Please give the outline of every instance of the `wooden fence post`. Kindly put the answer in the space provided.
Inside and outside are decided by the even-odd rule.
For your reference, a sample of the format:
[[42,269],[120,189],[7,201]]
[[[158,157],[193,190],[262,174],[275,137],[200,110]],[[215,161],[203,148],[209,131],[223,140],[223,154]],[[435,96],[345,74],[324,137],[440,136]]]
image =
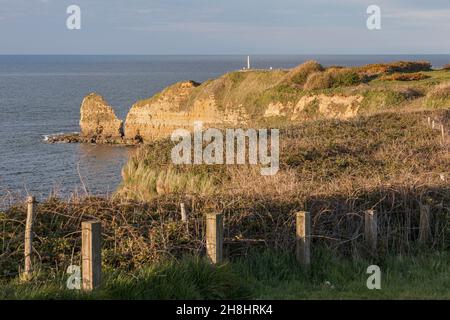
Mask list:
[[430,220],[431,218],[430,213],[430,209],[429,205],[424,205],[420,204],[420,212],[419,233],[419,242],[423,243],[427,242],[430,238],[431,233],[430,224]]
[[309,212],[300,211],[296,213],[296,257],[298,262],[303,266],[310,266],[310,254],[311,232],[311,218]]
[[33,238],[33,229],[34,219],[35,213],[34,206],[36,202],[35,197],[31,196],[27,200],[27,215],[25,233],[25,250],[24,248],[25,261],[24,276],[25,280],[29,280],[31,278],[32,270],[32,258],[33,244],[32,246]]
[[181,217],[183,222],[186,222],[187,220],[187,216],[185,206],[185,204],[183,203],[180,204],[181,213]]
[[429,117],[427,118],[428,124],[429,127],[431,124],[431,118]]
[[440,126],[441,130],[441,134],[443,142],[444,144],[445,142],[445,133],[444,126],[442,123]]
[[206,219],[206,243],[207,255],[210,261],[214,264],[220,264],[223,260],[223,214],[207,214]]
[[180,206],[181,212],[181,216],[182,220],[185,225],[186,230],[186,234],[189,234],[189,225],[187,212],[184,203],[181,203]]
[[89,221],[87,222],[82,222],[82,278],[83,290],[90,291],[99,287],[101,283],[101,222]]
[[371,250],[375,252],[377,248],[377,236],[378,231],[377,212],[374,210],[368,210],[366,211],[365,212],[365,240],[371,249]]

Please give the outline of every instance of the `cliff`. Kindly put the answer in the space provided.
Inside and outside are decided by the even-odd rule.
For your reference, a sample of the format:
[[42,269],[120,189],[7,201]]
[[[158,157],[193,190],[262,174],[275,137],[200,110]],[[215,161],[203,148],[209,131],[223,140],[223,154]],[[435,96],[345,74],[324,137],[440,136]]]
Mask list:
[[193,125],[195,121],[202,121],[206,126],[219,125],[230,125],[234,126],[245,123],[248,117],[241,108],[227,108],[223,109],[219,106],[219,102],[216,95],[212,94],[206,94],[205,86],[191,81],[187,81],[174,84],[152,98],[140,101],[133,105],[127,116],[125,124],[125,139],[130,140],[147,142],[169,136],[175,129],[180,128],[192,129]]
[[[123,125],[107,102],[98,94],[90,94],[82,102],[80,123],[81,131],[80,140],[101,143],[144,143],[167,137],[176,129],[183,128],[192,129],[194,121],[202,121],[205,126],[226,127],[239,127],[294,123],[316,118],[349,118],[361,113],[378,111],[382,108],[395,108],[418,99],[424,99],[431,87],[442,81],[439,71],[430,71],[430,64],[425,62],[402,62],[372,65],[351,68],[335,67],[324,68],[314,60],[289,70],[251,70],[231,72],[200,84],[193,81],[180,82],[170,86],[152,97],[136,102],[131,108]],[[392,72],[404,74],[403,80],[414,80],[415,88],[410,88],[410,81],[388,81]],[[419,71],[422,77],[416,77]]]

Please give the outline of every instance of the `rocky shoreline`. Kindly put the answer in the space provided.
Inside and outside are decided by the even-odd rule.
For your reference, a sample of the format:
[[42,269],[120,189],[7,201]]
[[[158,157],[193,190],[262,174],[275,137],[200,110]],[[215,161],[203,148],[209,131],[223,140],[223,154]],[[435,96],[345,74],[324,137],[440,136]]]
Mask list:
[[119,145],[134,145],[141,144],[137,141],[131,140],[127,140],[122,138],[118,138],[90,136],[82,136],[78,133],[69,133],[65,134],[59,134],[51,135],[47,136],[44,140],[45,142],[50,144],[65,143],[71,144],[78,143],[102,144]]

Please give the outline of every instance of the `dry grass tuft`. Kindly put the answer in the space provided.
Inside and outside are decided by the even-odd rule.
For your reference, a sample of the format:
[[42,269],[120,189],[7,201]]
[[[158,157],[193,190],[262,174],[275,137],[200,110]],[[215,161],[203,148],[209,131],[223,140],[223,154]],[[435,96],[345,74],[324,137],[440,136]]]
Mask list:
[[290,70],[285,76],[282,80],[283,83],[298,85],[304,85],[309,75],[313,73],[322,71],[325,69],[316,61],[310,60]]
[[426,104],[431,107],[435,108],[444,107],[450,107],[450,83],[446,82],[448,83],[442,83],[438,85],[435,86],[429,90],[426,96]]

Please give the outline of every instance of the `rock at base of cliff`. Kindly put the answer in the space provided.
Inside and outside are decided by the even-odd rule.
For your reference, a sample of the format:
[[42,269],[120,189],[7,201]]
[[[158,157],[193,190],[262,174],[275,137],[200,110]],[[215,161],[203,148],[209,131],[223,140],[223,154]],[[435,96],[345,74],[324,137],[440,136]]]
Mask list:
[[109,140],[116,141],[122,139],[123,135],[123,122],[117,118],[113,110],[102,96],[95,93],[91,93],[83,99],[80,112],[81,114],[80,121],[81,137],[96,140]]

